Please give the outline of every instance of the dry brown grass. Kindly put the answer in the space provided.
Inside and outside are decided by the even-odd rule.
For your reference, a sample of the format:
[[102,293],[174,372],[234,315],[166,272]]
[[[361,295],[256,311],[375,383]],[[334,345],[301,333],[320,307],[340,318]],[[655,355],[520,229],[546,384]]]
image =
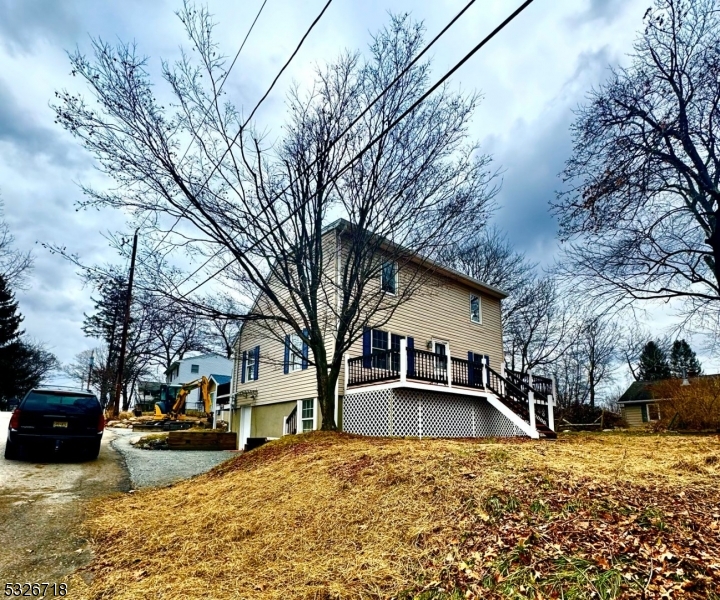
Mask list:
[[[718,437],[598,434],[563,435],[557,442],[376,439],[318,433],[279,440],[231,460],[206,475],[164,489],[145,491],[99,503],[88,526],[97,557],[86,573],[71,580],[72,596],[83,599],[194,599],[267,598],[271,599],[529,597],[562,589],[564,598],[658,596],[667,585],[655,575],[667,560],[682,572],[675,595],[709,597],[717,583],[694,560],[700,552],[690,544],[692,538],[705,539],[702,562],[720,562],[716,555],[718,526],[717,486],[720,481]],[[662,548],[673,556],[657,559]]]

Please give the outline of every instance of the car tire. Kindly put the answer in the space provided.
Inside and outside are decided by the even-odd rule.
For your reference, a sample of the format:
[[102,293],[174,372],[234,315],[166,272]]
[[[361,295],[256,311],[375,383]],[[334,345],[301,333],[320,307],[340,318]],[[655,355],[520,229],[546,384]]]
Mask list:
[[19,457],[19,449],[16,444],[7,439],[4,452],[4,458],[7,460],[17,460]]
[[89,460],[96,460],[99,455],[101,447],[101,440],[98,440],[90,445],[87,450],[87,455]]

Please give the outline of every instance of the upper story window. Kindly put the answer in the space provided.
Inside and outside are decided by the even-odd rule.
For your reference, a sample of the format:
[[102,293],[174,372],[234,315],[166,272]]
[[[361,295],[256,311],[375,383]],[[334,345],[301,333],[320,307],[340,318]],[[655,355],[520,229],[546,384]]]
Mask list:
[[255,380],[255,371],[256,355],[254,351],[247,352],[245,374],[245,381],[251,381]]
[[303,365],[303,342],[299,335],[295,334],[291,334],[288,339],[289,346],[288,361],[288,371],[291,372],[301,370]]
[[479,296],[472,294],[470,296],[470,317],[472,322],[477,323],[482,323],[482,317],[481,300]]
[[382,263],[381,282],[381,290],[384,292],[395,295],[397,293],[398,281],[397,273],[398,275],[397,263],[390,261],[386,261]]
[[195,374],[199,373],[199,365],[197,364],[192,364],[191,367],[191,373]]

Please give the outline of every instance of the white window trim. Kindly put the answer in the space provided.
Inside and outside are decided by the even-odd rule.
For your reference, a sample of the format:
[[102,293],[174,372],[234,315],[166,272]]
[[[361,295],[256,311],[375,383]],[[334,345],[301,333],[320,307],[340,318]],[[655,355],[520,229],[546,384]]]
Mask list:
[[[392,261],[384,260],[381,265],[380,282],[380,288],[382,293],[395,297],[397,293],[399,285],[399,276],[398,278],[399,270],[397,261]],[[395,292],[391,292],[383,289],[383,283],[384,267],[387,262],[391,262],[394,266]]]
[[[301,337],[296,334],[290,334],[288,338],[289,349],[288,352],[288,373],[290,373],[302,370],[303,362],[303,349],[304,345]],[[294,345],[293,342],[294,337],[299,343],[299,347]],[[293,351],[299,349],[299,353],[297,354]],[[296,363],[293,361],[299,361]]]
[[[255,373],[255,355],[254,350],[246,351],[245,379],[245,382],[255,381],[254,375]],[[251,356],[252,358],[252,364],[251,361]]]
[[435,353],[435,344],[437,343],[442,344],[446,346],[447,356],[449,357],[451,356],[450,349],[450,344],[448,340],[435,338],[431,338],[432,350],[433,353]]
[[[298,433],[303,433],[303,420],[302,410],[303,400],[307,400],[309,398],[305,398],[297,401],[297,415],[298,413],[297,429]],[[318,399],[314,397],[313,402],[313,427],[312,431],[317,430]]]
[[[647,406],[647,410],[646,408],[647,414],[648,422],[652,423],[653,422],[657,422],[663,419],[662,418],[662,417],[660,409],[660,404],[658,403],[648,403]],[[656,419],[651,419],[650,416],[650,406],[656,406],[657,408],[657,412],[658,418]]]
[[[479,294],[471,293],[469,296],[469,304],[470,322],[477,325],[482,325],[483,319],[482,302],[482,298]],[[479,317],[478,321],[473,320],[472,307],[472,298],[474,297],[478,299]]]

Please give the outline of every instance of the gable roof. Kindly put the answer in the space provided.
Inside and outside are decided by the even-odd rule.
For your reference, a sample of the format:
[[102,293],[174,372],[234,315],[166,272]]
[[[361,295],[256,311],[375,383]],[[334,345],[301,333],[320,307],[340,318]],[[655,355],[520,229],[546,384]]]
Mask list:
[[[652,389],[659,381],[634,381],[618,400],[618,404],[639,403],[651,401],[667,400],[667,398],[656,398],[653,396]],[[709,378],[720,378],[720,374],[708,374],[695,377],[688,378],[688,384],[692,386],[692,382],[698,379]]]
[[[507,297],[508,293],[501,289],[474,278],[454,269],[444,266],[437,262],[427,258],[419,260],[428,265],[441,274],[451,279],[465,284],[471,287],[475,288],[501,300]],[[329,224],[323,228],[323,235],[328,232],[335,230],[340,232],[353,226],[349,221],[341,218]],[[395,244],[388,240],[388,243],[402,250],[403,248]]]
[[644,401],[653,399],[651,391],[651,386],[656,382],[634,381],[628,388],[619,399],[618,402],[620,404],[632,402]]
[[216,385],[220,385],[231,382],[231,376],[225,375],[211,374],[210,377],[211,378],[218,384]]

